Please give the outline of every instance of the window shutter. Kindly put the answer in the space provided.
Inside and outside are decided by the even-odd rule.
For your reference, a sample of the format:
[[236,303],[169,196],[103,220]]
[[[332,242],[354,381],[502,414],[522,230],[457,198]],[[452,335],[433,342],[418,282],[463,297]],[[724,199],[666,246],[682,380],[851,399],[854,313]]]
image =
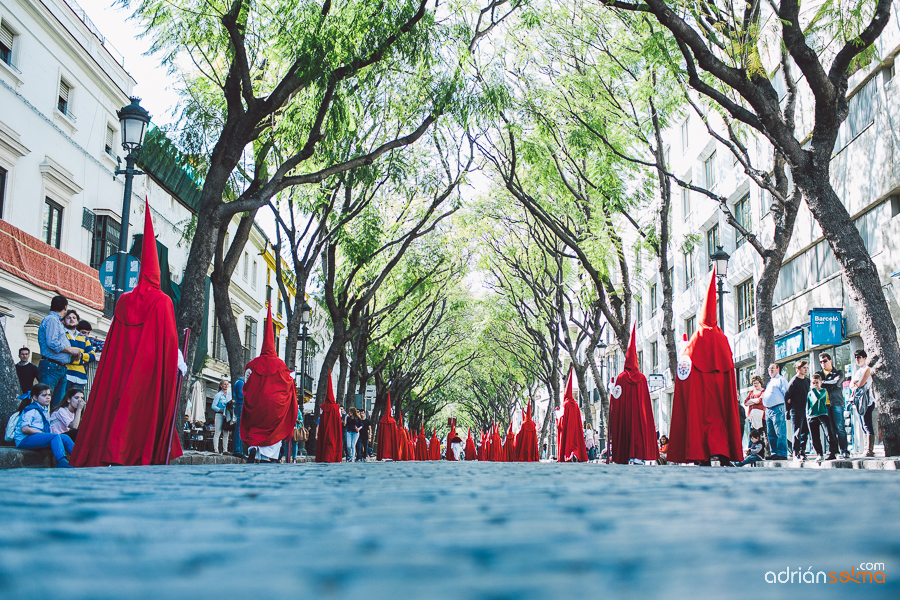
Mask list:
[[59,96],[63,101],[68,102],[69,98],[70,87],[65,81],[61,79],[59,89]]
[[12,50],[14,36],[11,30],[3,23],[0,27],[0,44],[1,44],[10,50]]
[[107,127],[106,136],[105,148],[107,153],[112,154],[113,145],[114,139],[114,132],[113,128],[108,125]]

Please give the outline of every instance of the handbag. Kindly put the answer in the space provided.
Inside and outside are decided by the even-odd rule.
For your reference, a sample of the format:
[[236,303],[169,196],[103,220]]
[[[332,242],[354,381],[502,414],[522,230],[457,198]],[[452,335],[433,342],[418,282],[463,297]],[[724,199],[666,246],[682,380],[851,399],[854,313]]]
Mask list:
[[309,431],[306,427],[300,426],[294,427],[293,438],[293,442],[304,442],[308,441],[309,437]]
[[872,403],[871,397],[869,391],[865,386],[861,388],[858,388],[853,391],[851,400],[860,415],[864,414],[869,408]]

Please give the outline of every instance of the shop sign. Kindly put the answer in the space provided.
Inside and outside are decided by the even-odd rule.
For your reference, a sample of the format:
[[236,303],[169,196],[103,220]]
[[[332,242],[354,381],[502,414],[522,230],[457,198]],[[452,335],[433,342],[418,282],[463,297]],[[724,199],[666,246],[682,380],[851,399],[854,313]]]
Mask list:
[[842,332],[843,326],[841,314],[841,309],[814,309],[809,312],[810,316],[810,321],[811,344],[814,346],[831,346],[840,345],[842,340]]
[[775,340],[775,360],[778,361],[802,352],[805,350],[805,337],[803,329],[799,329],[783,337]]
[[[102,286],[109,294],[115,294],[115,282],[118,252],[109,257],[100,265],[99,271],[99,278]],[[140,263],[137,258],[131,255],[125,255],[127,259],[126,274],[125,283],[123,287],[123,292],[127,292],[133,290],[137,285],[140,269]]]

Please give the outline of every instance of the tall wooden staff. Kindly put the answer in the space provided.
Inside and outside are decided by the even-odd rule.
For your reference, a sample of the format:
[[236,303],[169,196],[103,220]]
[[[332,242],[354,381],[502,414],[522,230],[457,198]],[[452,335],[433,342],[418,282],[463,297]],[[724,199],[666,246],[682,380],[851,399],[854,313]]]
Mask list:
[[[184,378],[179,368],[177,378],[177,390],[176,401],[174,404],[172,419],[170,425],[170,431],[165,464],[169,466],[170,462],[171,449],[174,438],[174,432],[176,427],[177,417]],[[184,329],[184,345],[182,351],[182,355],[187,358],[188,347],[190,336],[190,329]]]

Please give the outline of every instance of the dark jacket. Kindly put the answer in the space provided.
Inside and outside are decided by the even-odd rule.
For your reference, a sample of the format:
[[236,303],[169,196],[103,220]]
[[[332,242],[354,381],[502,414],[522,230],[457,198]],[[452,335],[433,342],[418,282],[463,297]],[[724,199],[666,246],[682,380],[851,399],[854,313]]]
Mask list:
[[822,369],[816,373],[821,376],[823,380],[823,387],[828,393],[829,404],[835,406],[844,406],[843,390],[844,374],[842,370],[836,368],[831,371],[827,377]]
[[789,382],[787,393],[785,395],[785,402],[787,410],[795,411],[799,414],[805,414],[807,395],[810,389],[811,383],[808,377],[802,378],[796,375]]

